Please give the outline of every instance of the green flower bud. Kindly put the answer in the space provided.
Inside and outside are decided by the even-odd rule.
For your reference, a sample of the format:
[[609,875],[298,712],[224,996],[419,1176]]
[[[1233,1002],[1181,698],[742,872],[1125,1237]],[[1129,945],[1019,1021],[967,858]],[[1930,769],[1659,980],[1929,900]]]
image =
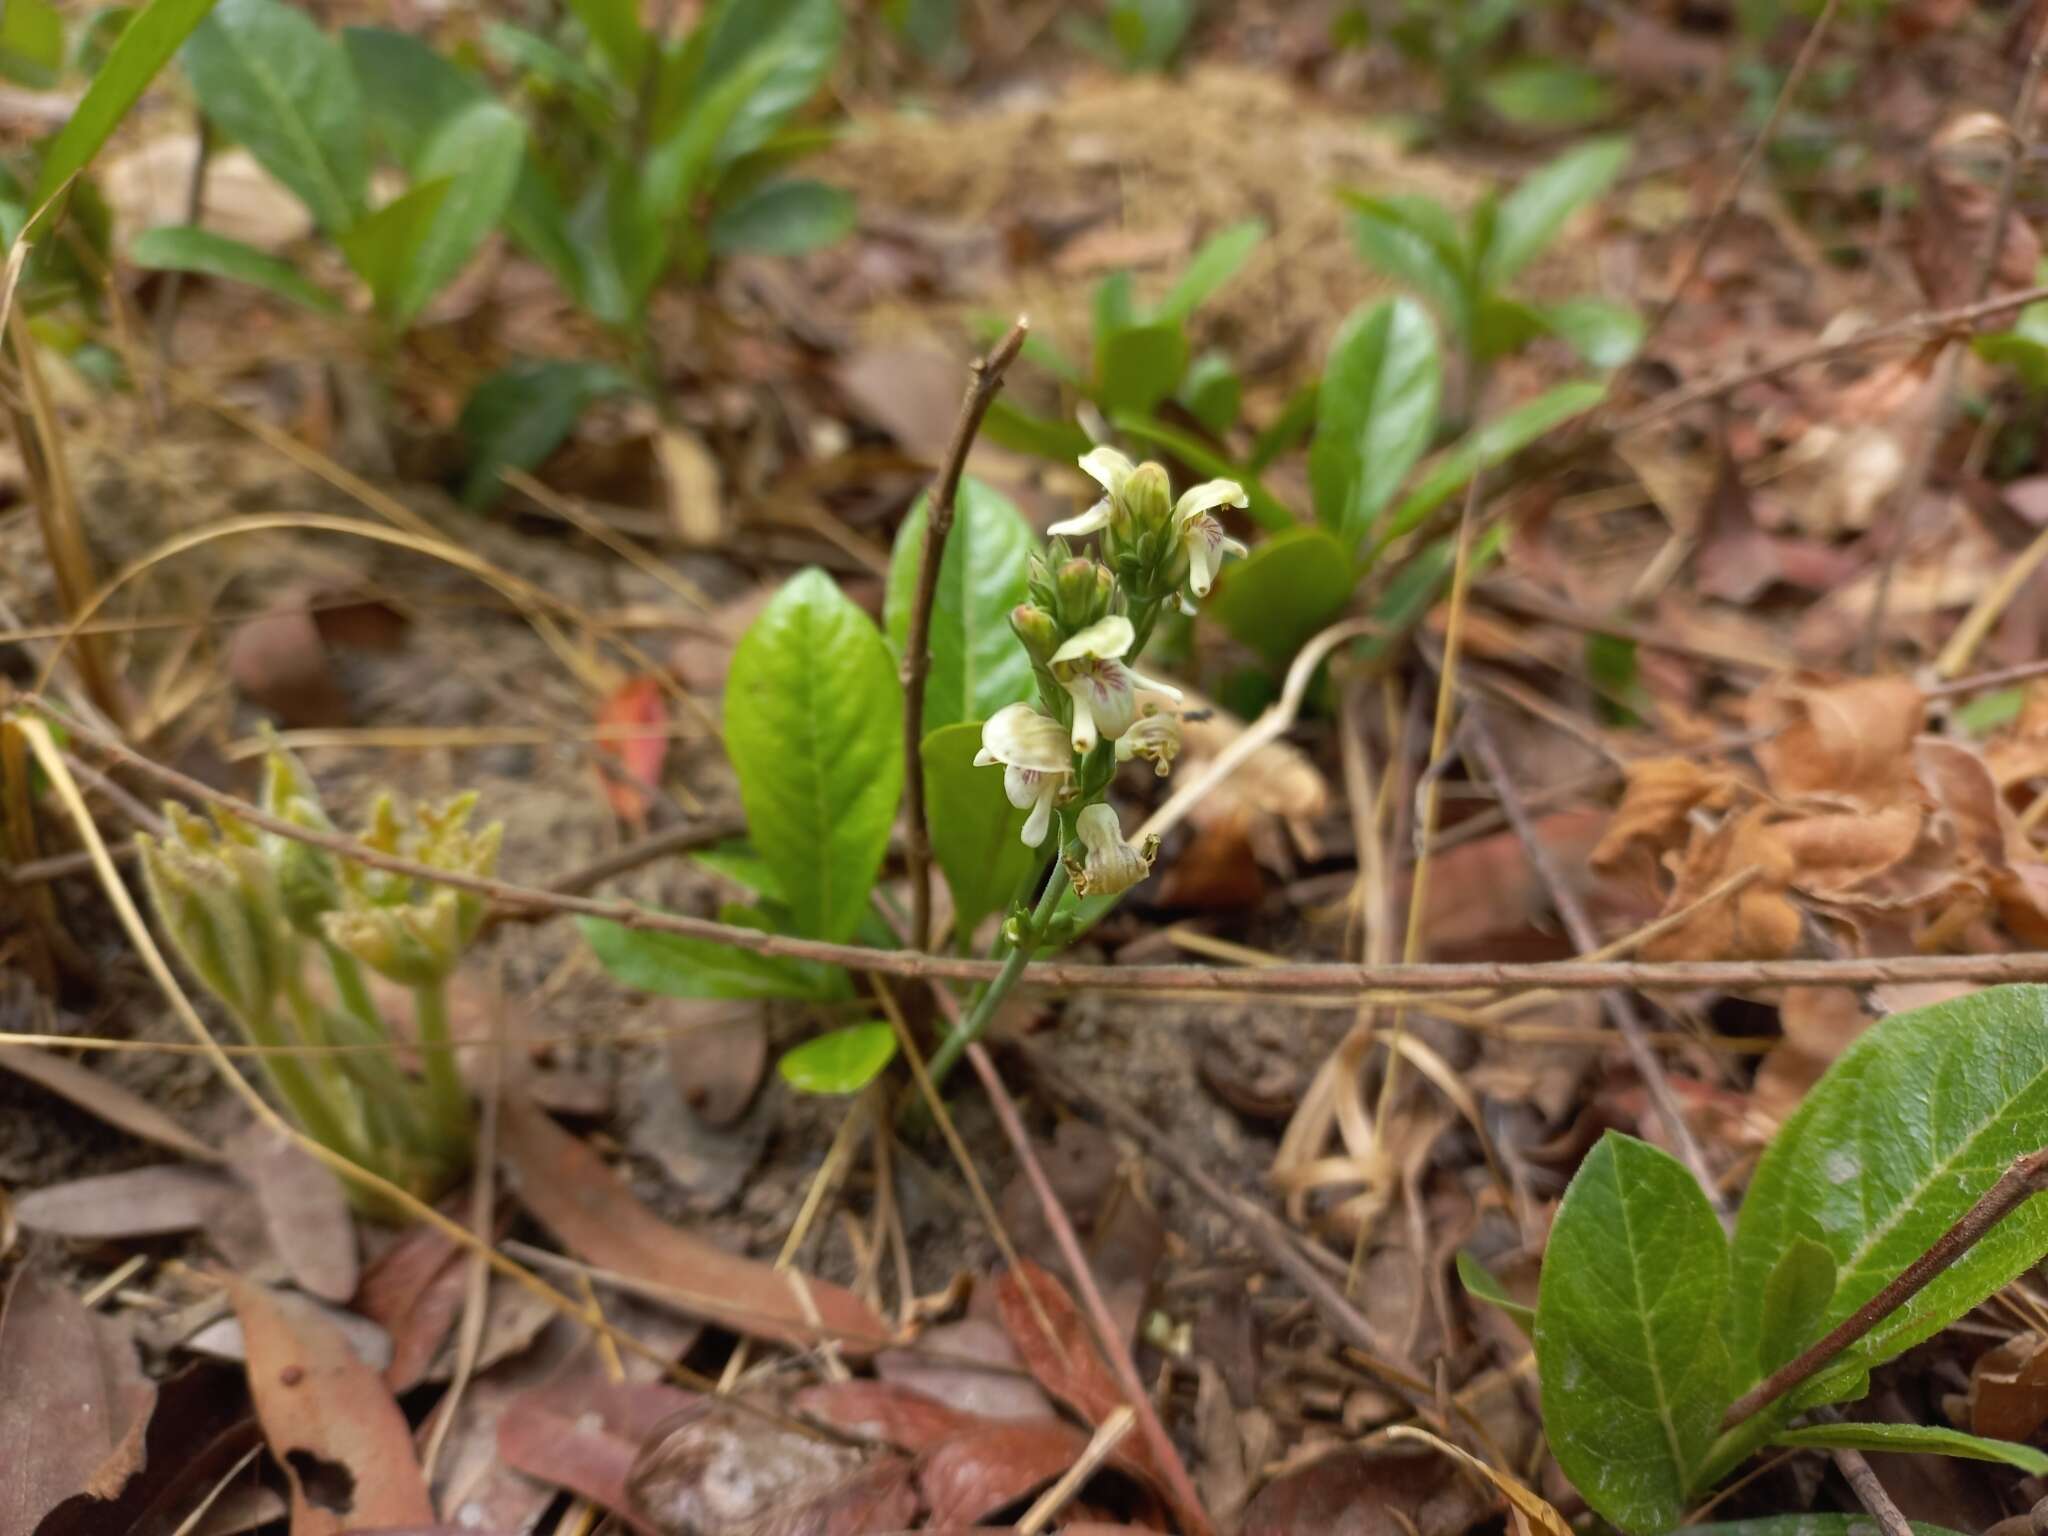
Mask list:
[[236,844],[196,845],[193,834],[204,835],[204,823],[174,817],[171,838],[140,838],[145,883],[159,919],[186,967],[231,1011],[244,1020],[265,1017],[275,999],[286,955],[274,890],[257,854]]
[[1036,666],[1044,666],[1060,643],[1059,630],[1051,614],[1035,604],[1022,604],[1012,609],[1008,617],[1011,629]]
[[322,925],[328,942],[390,980],[411,987],[439,985],[453,969],[460,952],[459,920],[452,892],[439,892],[422,905],[394,907],[360,907],[323,914]]
[[1060,566],[1055,576],[1055,605],[1053,610],[1062,631],[1069,635],[1087,628],[1109,614],[1115,591],[1115,578],[1108,568],[1086,558],[1075,558]]
[[1170,479],[1164,465],[1149,461],[1138,465],[1125,482],[1118,508],[1112,508],[1112,528],[1121,522],[1128,528],[1127,538],[1147,539],[1170,527],[1172,515],[1172,496]]

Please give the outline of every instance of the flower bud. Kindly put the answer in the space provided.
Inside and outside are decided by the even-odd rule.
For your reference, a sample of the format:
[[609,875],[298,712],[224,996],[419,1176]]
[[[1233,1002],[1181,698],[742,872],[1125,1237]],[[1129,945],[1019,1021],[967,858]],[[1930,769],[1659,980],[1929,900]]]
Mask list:
[[1075,558],[1059,566],[1055,579],[1055,615],[1062,630],[1069,634],[1085,629],[1108,615],[1115,590],[1114,575],[1105,567],[1085,558]]
[[1160,463],[1149,461],[1138,465],[1125,482],[1120,500],[1123,517],[1119,520],[1128,526],[1128,537],[1139,539],[1152,537],[1170,525],[1172,512],[1171,484],[1166,469]]
[[457,933],[457,915],[452,892],[442,891],[420,906],[360,907],[326,913],[321,921],[327,941],[386,978],[409,987],[437,985],[452,971],[461,947]]
[[1030,603],[1019,605],[1011,610],[1008,619],[1013,632],[1035,665],[1043,667],[1060,644],[1059,630],[1051,614],[1041,607]]
[[261,879],[252,890],[242,871],[224,857],[220,846],[196,847],[192,837],[204,824],[173,818],[174,836],[163,839],[140,838],[145,883],[160,921],[190,971],[240,1019],[263,1018],[272,1006],[281,975],[281,934],[276,930],[276,907]]

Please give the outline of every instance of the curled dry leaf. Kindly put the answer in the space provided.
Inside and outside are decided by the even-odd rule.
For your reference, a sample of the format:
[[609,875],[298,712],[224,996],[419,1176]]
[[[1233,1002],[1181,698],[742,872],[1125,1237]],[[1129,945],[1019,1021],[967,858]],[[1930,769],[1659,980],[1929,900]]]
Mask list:
[[640,1531],[658,1534],[659,1528],[639,1515],[629,1490],[629,1476],[643,1447],[669,1420],[698,1411],[700,1398],[665,1383],[614,1383],[597,1377],[585,1376],[533,1389],[508,1404],[498,1422],[497,1445],[504,1462],[529,1477],[570,1490],[614,1512]]
[[1850,901],[1873,882],[1896,869],[1911,855],[1919,841],[1924,815],[1916,804],[1895,804],[1864,815],[1826,815],[1796,818],[1776,824],[1771,830],[1792,860],[1791,883],[1804,893],[1823,900]]
[[565,1132],[532,1104],[516,1098],[504,1105],[500,1145],[520,1198],[530,1212],[585,1261],[672,1289],[675,1309],[750,1336],[806,1348],[817,1343],[821,1328],[850,1355],[864,1355],[891,1342],[888,1327],[876,1312],[852,1293],[828,1282],[776,1271],[771,1266],[729,1253],[664,1221],[640,1203],[587,1145]]
[[1979,1357],[1972,1369],[1968,1400],[1970,1428],[1973,1434],[2004,1440],[2027,1441],[2048,1421],[2048,1339],[2037,1333],[2025,1331]]
[[405,1418],[378,1373],[358,1359],[341,1333],[309,1307],[287,1310],[273,1293],[231,1276],[226,1285],[245,1335],[249,1386],[271,1452],[284,1469],[291,1489],[291,1536],[334,1536],[351,1529],[433,1523],[435,1517]]
[[467,1287],[463,1249],[441,1229],[422,1223],[408,1229],[364,1271],[353,1304],[356,1311],[384,1328],[392,1340],[391,1360],[385,1371],[386,1383],[394,1393],[403,1393],[422,1381],[462,1309]]
[[1507,1499],[1518,1536],[1530,1536],[1531,1531],[1546,1536],[1575,1536],[1570,1526],[1553,1506],[1510,1474],[1497,1470],[1437,1436],[1413,1426],[1401,1425],[1387,1430],[1389,1439],[1410,1440],[1427,1445],[1486,1479]]
[[1772,735],[1754,748],[1771,792],[1785,800],[1813,799],[1870,810],[1912,798],[1912,746],[1921,729],[1925,701],[1918,687],[1905,677],[1881,677],[1829,683],[1805,677],[1786,677],[1768,683],[1749,701],[1749,724]]
[[1621,801],[1588,860],[1594,869],[1607,873],[1639,877],[1645,884],[1655,882],[1655,871],[1664,854],[1683,846],[1689,839],[1690,818],[1693,810],[1722,810],[1732,803],[1739,782],[1727,770],[1682,757],[1660,757],[1634,760],[1624,766],[1625,786]]
[[116,1497],[141,1466],[156,1388],[142,1373],[133,1341],[122,1325],[88,1311],[76,1295],[38,1264],[17,1268],[0,1303],[0,1485],[0,1533],[29,1533],[62,1502],[81,1494],[97,1501]]
[[1681,864],[1666,909],[1672,913],[1693,905],[1728,878],[1755,867],[1759,874],[1745,886],[1708,906],[1642,946],[1642,959],[1649,961],[1767,959],[1786,957],[1800,945],[1802,916],[1786,893],[1794,868],[1792,856],[1769,822],[1770,808],[1760,806],[1726,819],[1712,831],[1696,831]]

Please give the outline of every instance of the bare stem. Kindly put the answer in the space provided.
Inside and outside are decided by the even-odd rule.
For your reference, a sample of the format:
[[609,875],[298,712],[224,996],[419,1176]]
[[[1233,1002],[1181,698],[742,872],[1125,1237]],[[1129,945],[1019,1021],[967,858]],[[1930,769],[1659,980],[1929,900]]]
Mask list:
[[1029,332],[1028,320],[1021,316],[986,357],[975,361],[952,438],[928,494],[921,556],[900,672],[904,688],[904,752],[907,866],[912,896],[911,946],[917,950],[929,949],[931,934],[930,839],[925,817],[924,779],[920,749],[923,735],[925,682],[929,671],[931,618],[945,548],[954,520],[958,490],[967,457],[988,409]]
[[1859,1499],[1887,1536],[1913,1536],[1912,1526],[1886,1491],[1862,1453],[1852,1449],[1842,1448],[1832,1451],[1832,1459]]

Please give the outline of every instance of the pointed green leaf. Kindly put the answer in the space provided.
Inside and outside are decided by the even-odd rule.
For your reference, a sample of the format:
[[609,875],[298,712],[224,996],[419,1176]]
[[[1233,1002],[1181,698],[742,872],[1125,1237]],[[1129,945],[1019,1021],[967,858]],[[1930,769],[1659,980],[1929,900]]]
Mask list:
[[1225,564],[1210,602],[1211,611],[1230,633],[1277,668],[1290,660],[1303,642],[1336,618],[1352,595],[1353,569],[1349,553],[1323,527],[1297,526],[1262,540],[1245,559]]
[[1645,326],[1641,316],[1631,307],[1587,296],[1535,308],[1534,313],[1542,326],[1570,346],[1589,366],[1603,370],[1615,369],[1631,359],[1642,342]]
[[[150,0],[124,27],[67,121],[45,148],[30,205],[31,212],[41,207],[91,160],[166,62],[214,7],[218,0]],[[23,231],[23,238],[34,238],[40,231],[40,221]]]
[[1494,112],[1512,124],[1541,129],[1579,129],[1611,115],[1616,109],[1616,93],[1603,75],[1581,67],[1553,61],[1530,59],[1511,64],[1490,74],[1480,86],[1480,95]]
[[410,323],[441,289],[454,279],[507,212],[520,173],[526,138],[524,123],[506,107],[486,99],[458,112],[436,129],[423,146],[414,173],[423,187],[445,178],[449,188],[414,239],[386,311],[401,328]]
[[302,276],[291,264],[229,237],[195,226],[161,226],[141,232],[130,245],[129,258],[137,266],[158,270],[190,272],[245,283],[320,312],[337,313],[342,308],[337,300]]
[[857,928],[884,854],[903,785],[902,692],[890,650],[871,620],[814,566],[786,582],[745,633],[734,651],[725,694],[726,745],[738,777],[751,840],[782,881],[799,933],[840,942]]
[[990,440],[1010,449],[1056,462],[1071,463],[1094,446],[1085,431],[1072,423],[1028,412],[999,397],[990,406],[983,425],[983,432]]
[[1181,322],[1232,279],[1268,233],[1264,221],[1254,218],[1232,225],[1211,237],[1196,251],[1178,281],[1153,311],[1154,320]]
[[1098,333],[1096,351],[1097,396],[1105,411],[1147,412],[1173,393],[1186,367],[1188,351],[1185,333],[1177,322],[1155,322]]
[[1472,334],[1474,298],[1462,233],[1447,210],[1427,199],[1416,197],[1374,198],[1348,191],[1339,194],[1352,210],[1351,228],[1354,240],[1369,263],[1415,290],[1437,311],[1448,328],[1461,342]]
[[1580,144],[1525,178],[1499,202],[1490,240],[1480,250],[1480,271],[1489,285],[1505,284],[1551,243],[1571,215],[1610,187],[1630,158],[1631,146],[1625,137],[1606,137]]
[[[2012,985],[1887,1018],[1865,1033],[1832,1066],[1766,1150],[1741,1210],[1733,1246],[1734,1299],[1729,1332],[1747,1383],[1761,1376],[1767,1285],[1780,1256],[1798,1235],[1825,1243],[1837,1266],[1834,1293],[1816,1326],[1822,1332],[1846,1318],[1935,1242],[2019,1156],[2048,1146],[2048,987]],[[1840,1365],[1794,1396],[1794,1406],[1839,1399],[1868,1369],[1946,1327],[2048,1254],[2048,1196],[2035,1196],[2015,1210],[1915,1297],[1842,1354]]]
[[720,255],[743,250],[785,255],[799,254],[828,245],[850,233],[855,224],[855,207],[850,193],[814,180],[790,178],[766,182],[718,210],[712,221],[709,238],[712,251]]
[[186,41],[182,58],[207,118],[250,151],[267,170],[300,197],[322,229],[334,236],[349,228],[363,212],[368,170],[366,119],[362,97],[345,53],[302,11],[279,0],[223,0]]
[[[975,478],[963,476],[956,500],[955,519],[940,566],[931,619],[930,668],[927,675],[924,723],[928,730],[966,720],[984,720],[1005,705],[1032,697],[1035,685],[1029,659],[1007,625],[1011,609],[1027,600],[1028,563],[1038,544],[1032,529],[1008,498]],[[926,500],[921,496],[898,529],[887,577],[884,614],[891,650],[900,657],[906,645],[924,543]]]
[[1791,1360],[1826,1331],[1821,1322],[1833,1297],[1837,1281],[1834,1257],[1826,1247],[1807,1235],[1792,1236],[1768,1276],[1764,1289],[1759,1374],[1766,1374]]
[[445,176],[420,182],[338,235],[337,242],[353,268],[369,287],[380,311],[388,315],[395,313],[399,294],[421,245],[452,188],[453,176]]
[[569,7],[618,80],[629,89],[637,89],[648,59],[649,39],[639,24],[637,0],[570,0]]
[[656,226],[677,216],[699,194],[721,148],[745,116],[751,102],[780,69],[784,50],[772,41],[763,43],[692,104],[670,131],[657,140],[644,160],[636,203],[638,217]]
[[1176,393],[1176,400],[1212,434],[1220,434],[1228,430],[1238,417],[1242,401],[1242,385],[1234,365],[1226,352],[1211,350],[1196,358],[1189,366]]
[[2008,1465],[2038,1476],[2048,1476],[2048,1453],[2027,1444],[1978,1436],[1949,1428],[1908,1424],[1864,1422],[1840,1422],[1805,1426],[1780,1432],[1772,1438],[1776,1445],[1900,1453],[1926,1453]]
[[673,84],[685,99],[702,92],[722,89],[729,75],[747,65],[759,49],[773,51],[774,67],[745,92],[743,103],[716,145],[715,163],[725,167],[764,144],[800,108],[818,92],[830,70],[844,34],[844,20],[839,0],[717,0],[698,29],[695,72]]
[[64,22],[60,13],[46,0],[8,0],[0,9],[0,76],[34,89],[46,89],[54,85],[62,68],[65,48]]
[[1671,1530],[1681,1520],[1731,1394],[1728,1350],[1722,1334],[1729,1275],[1726,1239],[1707,1197],[1681,1163],[1645,1143],[1610,1131],[1582,1163],[1556,1214],[1543,1264],[1534,1332],[1545,1434],[1561,1468],[1594,1510],[1625,1530],[1649,1536]]
[[945,726],[925,736],[921,751],[925,777],[926,812],[935,858],[946,877],[955,907],[957,935],[969,936],[986,916],[1005,907],[1022,882],[1041,864],[1041,852],[1022,843],[1021,834],[1028,813],[1011,805],[1004,791],[1004,770],[998,766],[975,767],[973,760],[980,747],[981,721],[966,721]]
[[782,1078],[800,1091],[818,1095],[844,1095],[860,1092],[882,1072],[897,1053],[897,1040],[889,1023],[877,1021],[842,1028],[817,1037],[784,1054],[777,1065]]
[[1460,1279],[1469,1294],[1496,1307],[1508,1316],[1526,1336],[1533,1332],[1536,1310],[1514,1300],[1494,1275],[1467,1250],[1460,1249],[1455,1258]]
[[1581,381],[1560,385],[1476,429],[1435,460],[1422,479],[1396,509],[1379,541],[1379,547],[1419,526],[1426,517],[1467,485],[1474,475],[1502,463],[1562,423],[1593,408],[1606,394],[1603,384]]
[[1435,430],[1443,374],[1434,327],[1419,303],[1403,296],[1354,311],[1333,339],[1318,395],[1319,414],[1309,453],[1309,474],[1318,518],[1349,552],[1357,549],[1425,451]]
[[548,360],[513,364],[481,381],[458,420],[458,431],[469,448],[469,466],[463,486],[463,501],[474,509],[489,505],[502,493],[501,474],[508,468],[533,469],[567,438],[585,409],[601,398],[634,390],[633,380],[617,369],[602,363]]
[[578,926],[598,961],[615,980],[636,990],[683,998],[834,1000],[848,995],[849,987],[844,973],[834,968],[762,954],[671,933],[632,928],[604,919],[578,917]]

